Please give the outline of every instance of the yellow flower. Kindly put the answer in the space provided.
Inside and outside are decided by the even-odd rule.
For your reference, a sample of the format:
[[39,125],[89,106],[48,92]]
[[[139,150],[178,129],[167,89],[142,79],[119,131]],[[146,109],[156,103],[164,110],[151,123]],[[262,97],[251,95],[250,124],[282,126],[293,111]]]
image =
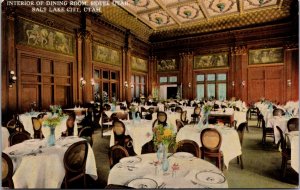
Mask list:
[[168,136],[172,136],[172,131],[169,129],[165,129],[164,132],[163,136],[168,137]]

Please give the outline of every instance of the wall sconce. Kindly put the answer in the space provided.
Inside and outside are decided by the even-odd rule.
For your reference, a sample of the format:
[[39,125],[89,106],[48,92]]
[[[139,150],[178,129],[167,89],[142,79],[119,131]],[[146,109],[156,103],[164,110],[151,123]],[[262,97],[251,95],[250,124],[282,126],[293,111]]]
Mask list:
[[95,81],[92,77],[91,81],[91,85],[94,86],[95,85]]
[[288,79],[287,82],[287,86],[290,87],[291,87],[292,84],[290,79]]
[[232,86],[234,87],[235,86],[235,82],[233,80],[232,82]]
[[245,87],[246,83],[245,81],[242,81],[241,85],[243,86],[241,87]]
[[10,72],[9,70],[9,87],[12,88],[12,84],[16,82],[17,78],[15,75],[15,73],[12,69]]
[[191,86],[191,82],[190,83],[189,81],[188,86],[190,89],[192,85]]
[[80,87],[84,87],[86,84],[86,82],[82,76],[80,79]]
[[124,83],[124,88],[128,89],[126,88],[128,88],[128,82],[126,80]]

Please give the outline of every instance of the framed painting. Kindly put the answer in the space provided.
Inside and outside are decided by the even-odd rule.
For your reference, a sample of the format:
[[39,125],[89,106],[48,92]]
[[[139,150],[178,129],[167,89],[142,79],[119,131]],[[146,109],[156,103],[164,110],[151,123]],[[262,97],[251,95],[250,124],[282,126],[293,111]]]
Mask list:
[[119,51],[106,47],[98,43],[94,42],[93,43],[92,54],[92,58],[94,61],[98,61],[100,62],[109,64],[114,65],[121,65],[121,56]]
[[199,55],[194,57],[194,69],[215,68],[218,67],[227,67],[228,65],[228,53],[215,53],[217,54]]
[[41,49],[48,50],[54,52],[70,55],[74,55],[74,49],[75,39],[73,35],[45,26],[23,18],[19,18],[18,22],[17,23],[17,43],[38,48]]
[[165,60],[161,60],[157,62],[157,71],[174,71],[178,70],[178,64],[177,64],[175,59],[167,59]]
[[280,48],[269,48],[261,49],[249,50],[249,63],[250,65],[255,64],[264,64],[279,63],[283,63],[284,61],[284,57],[283,48],[279,47]]
[[132,56],[131,59],[131,61],[132,65],[131,63],[132,70],[137,71],[147,72],[148,70],[148,65],[147,60],[146,60]]

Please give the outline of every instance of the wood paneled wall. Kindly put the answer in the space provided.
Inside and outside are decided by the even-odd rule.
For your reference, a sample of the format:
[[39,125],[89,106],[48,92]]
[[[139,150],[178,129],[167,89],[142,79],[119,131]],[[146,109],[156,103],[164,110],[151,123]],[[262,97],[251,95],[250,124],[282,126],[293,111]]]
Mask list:
[[[181,76],[177,84],[183,84],[183,98],[196,98],[196,83],[195,78],[197,73],[212,73],[221,71],[228,73],[227,82],[227,98],[234,97],[239,98],[249,103],[257,101],[262,97],[281,103],[284,103],[289,100],[298,100],[298,90],[299,68],[298,63],[299,59],[298,55],[298,21],[292,21],[288,22],[269,25],[229,31],[190,37],[185,37],[178,39],[152,43],[153,53],[154,59],[152,59],[153,64],[157,64],[157,60],[164,59],[178,59],[180,67],[178,76]],[[284,62],[276,64],[265,64],[249,65],[249,49],[272,48],[277,47],[282,47],[284,52]],[[224,68],[193,69],[193,63],[195,55],[203,55],[216,53],[227,52],[228,56],[229,66]],[[153,75],[160,76],[164,74],[155,70]],[[190,81],[193,85],[192,89],[187,87]],[[288,80],[291,80],[291,86],[288,85]],[[158,81],[154,81],[157,85]],[[243,80],[245,85],[242,85]]]
[[[58,14],[50,13],[32,13],[31,10],[25,7],[8,7],[2,6],[2,56],[2,121],[5,122],[13,115],[9,113],[29,111],[30,103],[36,102],[41,109],[48,109],[50,104],[58,104],[64,107],[69,107],[79,102],[83,104],[90,102],[94,99],[93,92],[93,87],[89,81],[94,77],[94,67],[100,68],[111,69],[119,71],[119,100],[131,100],[130,88],[126,89],[123,87],[124,81],[131,81],[131,56],[135,56],[149,61],[150,44],[141,40],[126,29],[115,25],[94,14],[82,13],[62,13]],[[74,48],[72,54],[67,55],[61,52],[54,51],[46,47],[38,47],[33,43],[29,44],[25,39],[25,44],[18,41],[19,35],[22,30],[29,30],[18,27],[20,19],[24,19],[37,25],[41,28],[48,30],[48,33],[58,31],[66,34],[74,39]],[[92,45],[96,42],[106,46],[118,50],[121,54],[120,66],[116,66],[105,63],[95,61],[91,58],[93,54]],[[8,74],[11,70],[15,71],[17,78],[16,83],[9,88]],[[84,87],[80,87],[80,80],[81,76],[85,79],[87,83]],[[151,84],[147,80],[147,92],[151,88]],[[150,79],[151,69],[149,65],[149,73],[144,73]],[[29,35],[26,32],[23,36]]]

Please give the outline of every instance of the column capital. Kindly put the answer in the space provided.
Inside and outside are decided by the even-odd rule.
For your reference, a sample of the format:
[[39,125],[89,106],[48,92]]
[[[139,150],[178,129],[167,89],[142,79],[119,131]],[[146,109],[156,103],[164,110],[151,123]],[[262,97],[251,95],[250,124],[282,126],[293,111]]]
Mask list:
[[237,46],[231,47],[231,54],[232,56],[237,55],[246,55],[247,53],[247,47],[244,45],[240,45],[242,46]]

